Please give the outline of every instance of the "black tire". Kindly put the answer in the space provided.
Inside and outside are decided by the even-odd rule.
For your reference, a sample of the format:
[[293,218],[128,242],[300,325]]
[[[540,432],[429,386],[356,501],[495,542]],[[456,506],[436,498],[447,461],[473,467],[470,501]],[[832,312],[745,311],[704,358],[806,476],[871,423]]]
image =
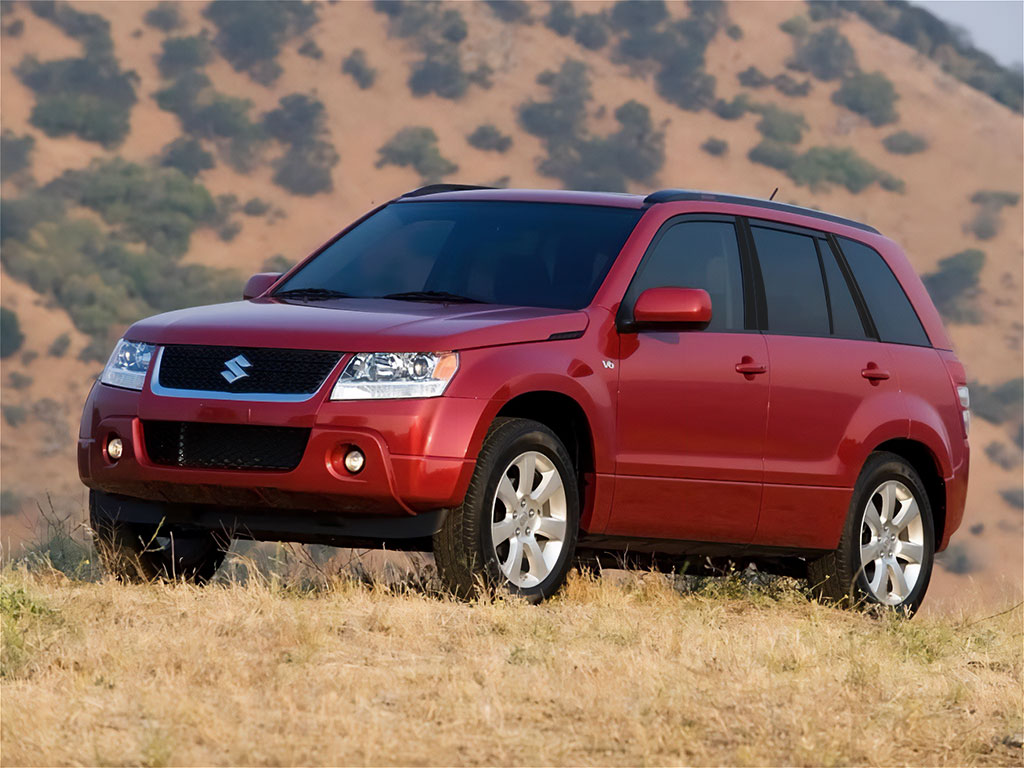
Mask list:
[[96,501],[95,492],[90,492],[90,524],[100,561],[105,570],[119,580],[128,583],[181,580],[202,585],[211,579],[224,560],[230,541],[212,531],[178,526],[131,524],[115,520],[104,514]]
[[[539,422],[517,418],[497,418],[485,438],[463,505],[449,511],[441,528],[433,537],[433,549],[440,579],[447,590],[462,598],[475,597],[481,587],[503,589],[537,603],[551,596],[561,587],[572,564],[579,528],[580,503],[576,470],[563,444],[551,430]],[[498,503],[496,496],[499,483],[513,460],[525,452],[541,453],[558,470],[565,493],[566,510],[565,531],[560,552],[546,577],[534,586],[517,586],[502,573],[492,539],[492,524]]]
[[[845,526],[837,549],[808,565],[808,579],[813,593],[820,599],[848,607],[879,608],[898,611],[910,615],[918,610],[926,592],[934,563],[935,545],[934,521],[928,495],[916,470],[900,456],[886,452],[876,452],[869,456],[854,488]],[[920,518],[923,543],[921,561],[913,586],[898,602],[884,602],[872,592],[869,575],[874,579],[876,566],[873,562],[862,565],[862,545],[866,546],[871,540],[870,530],[865,530],[867,505],[871,503],[877,510],[882,502],[876,491],[889,481],[896,481],[910,491],[917,506]],[[888,571],[879,577],[892,587],[892,595],[898,593]],[[897,550],[896,558],[903,558]]]

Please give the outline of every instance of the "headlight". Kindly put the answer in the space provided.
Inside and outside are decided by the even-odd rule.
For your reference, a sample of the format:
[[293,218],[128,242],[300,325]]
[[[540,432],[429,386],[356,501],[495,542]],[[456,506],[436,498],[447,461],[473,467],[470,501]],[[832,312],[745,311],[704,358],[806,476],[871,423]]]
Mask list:
[[360,353],[353,356],[341,374],[331,393],[331,400],[351,400],[405,398],[426,398],[441,396],[458,368],[458,353]]
[[128,389],[141,390],[155,350],[155,345],[121,339],[117,344],[100,377],[100,381],[104,384]]

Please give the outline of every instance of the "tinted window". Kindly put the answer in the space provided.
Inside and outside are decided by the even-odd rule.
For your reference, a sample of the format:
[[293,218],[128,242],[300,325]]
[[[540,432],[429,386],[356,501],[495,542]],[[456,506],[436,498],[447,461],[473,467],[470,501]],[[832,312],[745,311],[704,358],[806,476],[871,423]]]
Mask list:
[[821,267],[814,239],[808,236],[755,226],[752,231],[764,284],[767,306],[768,332],[777,334],[811,336],[830,336],[830,326]]
[[709,330],[742,330],[744,325],[742,274],[734,224],[728,222],[690,221],[673,224],[661,235],[645,258],[629,290],[627,301],[632,302],[643,290],[656,287],[674,287],[701,288],[709,293],[712,303],[712,320],[708,326]]
[[600,206],[494,201],[435,202],[418,201],[393,203],[361,223],[331,244],[275,292],[303,289],[328,289],[359,298],[383,297],[392,294],[423,291],[455,294],[485,303],[575,309],[587,306],[643,211]]
[[882,341],[896,343],[930,346],[929,340],[910,302],[896,278],[880,254],[870,247],[846,238],[840,238],[841,248],[864,299]]
[[825,241],[818,240],[819,251],[824,264],[832,322],[832,331],[834,336],[850,339],[864,339],[868,337],[864,330],[863,323],[847,282],[831,249]]

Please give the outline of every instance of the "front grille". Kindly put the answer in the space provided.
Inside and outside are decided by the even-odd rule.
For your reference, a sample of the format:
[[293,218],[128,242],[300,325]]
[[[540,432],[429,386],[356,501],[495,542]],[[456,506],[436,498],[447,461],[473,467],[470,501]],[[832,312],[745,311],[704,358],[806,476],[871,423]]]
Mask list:
[[[286,349],[188,345],[170,345],[163,348],[158,379],[160,386],[170,389],[250,394],[311,395],[317,391],[342,357],[339,352]],[[229,363],[241,355],[249,365],[235,366],[235,371],[245,374],[230,381],[222,373],[232,373]]]
[[295,469],[301,461],[311,430],[304,428],[146,420],[142,425],[146,451],[151,461],[155,464],[188,468],[285,471]]

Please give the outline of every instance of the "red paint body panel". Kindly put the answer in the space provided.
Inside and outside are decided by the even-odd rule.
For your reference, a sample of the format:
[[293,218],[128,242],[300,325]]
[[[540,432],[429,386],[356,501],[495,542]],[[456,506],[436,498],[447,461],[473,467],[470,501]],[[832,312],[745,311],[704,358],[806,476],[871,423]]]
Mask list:
[[[339,299],[314,303],[286,302],[267,297],[268,277],[252,283],[255,300],[172,312],[135,323],[125,337],[144,342],[332,350],[344,356],[316,394],[304,402],[250,402],[157,396],[146,383],[141,393],[96,384],[83,411],[78,451],[81,478],[92,488],[149,499],[279,507],[316,515],[373,514],[403,516],[456,505],[463,499],[487,430],[504,405],[522,395],[541,392],[571,398],[584,413],[593,468],[585,475],[584,530],[614,536],[750,544],[800,551],[835,548],[853,487],[867,455],[883,442],[912,439],[927,448],[944,483],[946,524],[938,544],[944,548],[963,517],[969,458],[955,387],[966,379],[933,304],[899,246],[881,235],[797,212],[708,199],[647,204],[641,196],[534,190],[477,190],[431,194],[433,200],[512,200],[646,209],[587,308],[580,311],[498,306]],[[668,219],[690,213],[748,216],[829,232],[863,242],[882,254],[911,300],[934,348],[762,334],[656,330],[620,334],[615,314],[652,238]],[[306,427],[312,434],[299,467],[289,472],[198,470],[153,465],[146,456],[142,435],[147,419]],[[330,389],[352,352],[459,351],[459,370],[442,398],[330,402]],[[358,445],[367,456],[366,470],[353,477],[331,464],[339,446]],[[112,464],[102,447],[114,432],[125,441],[125,457]],[[655,315],[680,291],[656,288]]]

